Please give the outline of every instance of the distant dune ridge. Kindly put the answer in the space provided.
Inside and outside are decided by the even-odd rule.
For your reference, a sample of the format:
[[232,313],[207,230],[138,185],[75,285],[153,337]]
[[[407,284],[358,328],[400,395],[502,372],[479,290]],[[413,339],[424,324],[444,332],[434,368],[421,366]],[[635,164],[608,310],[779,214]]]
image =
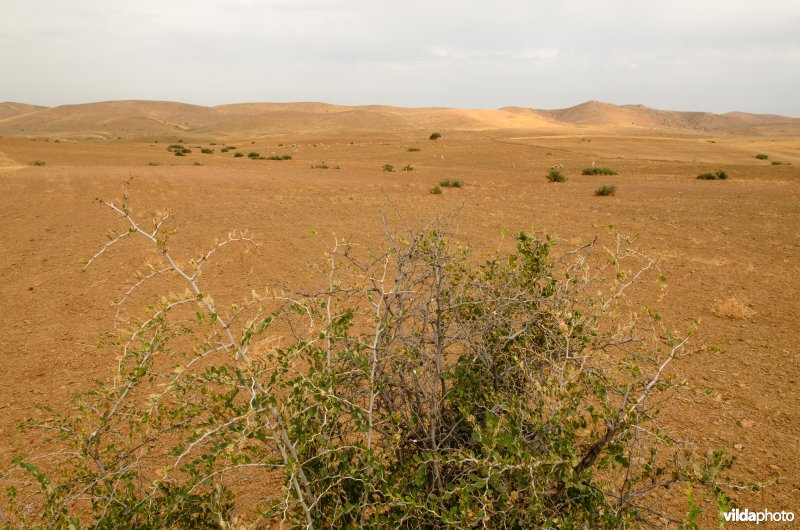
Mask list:
[[594,101],[563,109],[545,110],[517,107],[505,107],[495,110],[476,110],[441,108],[410,108],[376,105],[344,106],[321,103],[254,103],[232,104],[210,107],[171,102],[130,100],[46,107],[9,102],[0,103],[0,135],[5,136],[87,139],[126,139],[234,137],[257,135],[368,133],[380,132],[404,136],[436,131],[459,135],[491,130],[503,135],[536,134],[564,134],[701,135],[800,136],[800,119],[781,116],[732,112],[724,114],[659,110],[640,105],[616,105]]

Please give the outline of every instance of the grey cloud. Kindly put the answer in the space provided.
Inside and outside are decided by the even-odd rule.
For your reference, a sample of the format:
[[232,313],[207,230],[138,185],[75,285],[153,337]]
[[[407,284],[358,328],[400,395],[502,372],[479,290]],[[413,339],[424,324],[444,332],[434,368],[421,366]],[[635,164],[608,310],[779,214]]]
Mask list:
[[432,105],[496,108],[505,105],[564,107],[590,99],[694,110],[772,112],[800,116],[800,102],[793,94],[800,92],[800,3],[793,0],[732,0],[572,1],[568,2],[518,1],[483,2],[454,0],[391,2],[368,0],[326,1],[189,0],[118,2],[101,1],[12,0],[0,22],[0,63],[4,68],[0,99],[46,104],[126,98],[171,99],[207,104],[254,100],[320,100],[338,103],[382,103],[415,106]]

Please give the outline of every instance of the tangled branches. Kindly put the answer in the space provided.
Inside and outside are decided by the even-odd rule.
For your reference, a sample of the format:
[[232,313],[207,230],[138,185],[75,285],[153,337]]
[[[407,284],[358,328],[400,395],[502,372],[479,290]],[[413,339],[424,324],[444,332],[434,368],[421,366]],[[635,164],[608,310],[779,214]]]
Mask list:
[[133,216],[125,197],[120,203],[103,202],[127,224],[87,265],[125,238],[137,237],[161,256],[124,295],[121,303],[153,278],[170,274],[186,291],[168,297],[123,332],[117,346],[120,358],[115,380],[77,398],[72,416],[51,411],[49,420],[27,424],[54,432],[49,452],[18,458],[4,480],[10,484],[2,517],[8,527],[35,525],[64,528],[88,523],[98,527],[240,527],[271,521],[294,527],[613,528],[669,516],[653,503],[653,493],[686,481],[724,501],[718,474],[731,463],[722,452],[698,459],[659,428],[650,402],[669,393],[668,364],[684,351],[689,338],[670,335],[655,319],[635,312],[625,292],[659,274],[657,265],[620,236],[607,248],[595,242],[552,258],[553,241],[520,232],[514,252],[480,261],[435,223],[420,231],[388,232],[388,252],[378,256],[339,240],[328,255],[323,287],[316,291],[251,293],[248,301],[223,314],[200,282],[202,266],[222,247],[235,243],[253,244],[245,234],[233,234],[184,266],[171,252],[166,215],[157,216],[148,229]]

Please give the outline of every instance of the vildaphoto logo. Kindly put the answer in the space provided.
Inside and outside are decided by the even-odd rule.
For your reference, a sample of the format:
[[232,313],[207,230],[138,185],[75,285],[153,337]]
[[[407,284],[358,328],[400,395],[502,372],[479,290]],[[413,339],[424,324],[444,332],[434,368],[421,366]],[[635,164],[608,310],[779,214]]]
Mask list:
[[794,512],[783,511],[777,512],[772,512],[768,510],[756,511],[751,511],[746,508],[744,510],[736,509],[723,513],[724,520],[727,522],[754,522],[758,524],[762,522],[791,522],[795,520],[795,516]]

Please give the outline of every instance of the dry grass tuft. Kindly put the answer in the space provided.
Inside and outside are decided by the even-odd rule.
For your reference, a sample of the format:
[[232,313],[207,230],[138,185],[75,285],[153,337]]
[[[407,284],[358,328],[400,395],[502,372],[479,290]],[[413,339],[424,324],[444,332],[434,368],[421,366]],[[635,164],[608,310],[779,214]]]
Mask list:
[[749,318],[755,314],[755,311],[750,308],[747,303],[735,297],[731,297],[723,301],[716,300],[714,305],[712,308],[712,313],[719,317],[734,320],[744,320]]

